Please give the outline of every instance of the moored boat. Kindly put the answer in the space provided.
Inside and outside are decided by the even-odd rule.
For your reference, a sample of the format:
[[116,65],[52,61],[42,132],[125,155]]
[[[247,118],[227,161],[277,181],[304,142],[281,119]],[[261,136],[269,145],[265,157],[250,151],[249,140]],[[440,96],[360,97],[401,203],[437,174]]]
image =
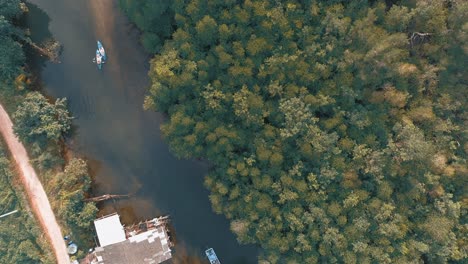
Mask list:
[[103,60],[106,60],[107,59],[106,55],[105,50],[101,42],[98,39],[97,44],[97,46],[99,51],[101,55]]
[[205,253],[207,257],[210,262],[210,264],[221,264],[216,254],[215,253],[213,248],[210,248],[206,250]]
[[99,50],[96,50],[96,62],[98,69],[102,69],[102,63],[103,63],[101,54],[100,54]]

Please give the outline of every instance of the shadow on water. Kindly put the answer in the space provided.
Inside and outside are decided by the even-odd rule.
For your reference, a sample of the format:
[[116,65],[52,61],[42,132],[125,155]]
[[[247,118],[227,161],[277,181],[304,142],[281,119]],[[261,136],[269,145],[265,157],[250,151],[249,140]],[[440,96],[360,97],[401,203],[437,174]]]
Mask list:
[[[93,179],[92,194],[96,196],[107,194],[133,194],[130,198],[99,203],[100,216],[116,211],[121,215],[123,223],[128,224],[161,215],[170,215],[176,245],[174,249],[174,263],[207,263],[204,253],[205,248],[213,247],[223,264],[256,263],[257,247],[239,245],[229,227],[229,221],[223,216],[214,214],[208,197],[209,193],[203,185],[204,176],[210,167],[203,162],[192,160],[180,160],[174,157],[161,137],[160,126],[163,119],[162,114],[143,111],[142,105],[146,88],[150,83],[148,76],[148,56],[138,42],[139,33],[119,11],[116,0],[86,0],[82,1],[68,0],[30,0],[31,9],[27,20],[36,40],[47,39],[51,35],[64,46],[60,59],[63,63],[55,64],[39,60],[36,65],[40,70],[45,92],[52,97],[67,97],[70,110],[75,118],[73,136],[66,141],[72,152],[87,158]],[[108,54],[108,62],[100,72],[90,60],[95,52],[97,39],[102,40]]]
[[33,42],[40,43],[44,41],[53,37],[51,32],[49,31],[50,17],[41,9],[36,5],[32,3],[27,2],[26,5],[29,11],[26,15],[22,17],[21,22],[22,25],[27,25],[30,31],[30,37]]
[[[21,26],[27,30],[30,39],[35,43],[40,44],[44,42],[49,39],[53,38],[52,34],[48,28],[50,21],[49,16],[41,9],[37,5],[30,3],[25,3],[29,11],[26,15],[22,16],[20,20],[18,21]],[[24,49],[27,61],[28,71],[32,73],[30,77],[31,77],[32,84],[30,88],[33,90],[39,90],[41,86],[41,70],[45,65],[48,59],[29,46],[25,46],[27,47]]]

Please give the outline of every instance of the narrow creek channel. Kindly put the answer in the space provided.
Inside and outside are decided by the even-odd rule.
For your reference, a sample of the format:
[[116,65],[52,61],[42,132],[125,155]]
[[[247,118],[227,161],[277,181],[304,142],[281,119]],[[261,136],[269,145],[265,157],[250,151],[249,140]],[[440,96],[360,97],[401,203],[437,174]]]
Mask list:
[[[70,109],[74,117],[74,135],[66,142],[72,151],[88,159],[95,182],[93,189],[95,195],[108,193],[119,194],[136,193],[131,199],[101,205],[100,215],[117,210],[126,224],[160,215],[170,214],[177,241],[175,263],[208,263],[204,258],[204,250],[208,247],[214,247],[222,263],[256,263],[256,247],[239,245],[229,229],[229,223],[224,217],[213,213],[208,197],[208,192],[203,185],[203,176],[208,170],[208,165],[202,162],[176,159],[169,151],[161,136],[159,126],[164,117],[157,113],[143,111],[142,106],[145,89],[150,83],[147,76],[149,56],[138,43],[138,33],[119,10],[117,0],[61,0],[28,0],[30,11],[25,21],[31,29],[33,39],[40,40],[50,34],[63,45],[61,64],[39,63],[42,84],[47,95],[54,97],[67,97]],[[102,41],[108,55],[108,62],[100,72],[92,62],[98,38]],[[186,260],[185,255],[200,257]]]

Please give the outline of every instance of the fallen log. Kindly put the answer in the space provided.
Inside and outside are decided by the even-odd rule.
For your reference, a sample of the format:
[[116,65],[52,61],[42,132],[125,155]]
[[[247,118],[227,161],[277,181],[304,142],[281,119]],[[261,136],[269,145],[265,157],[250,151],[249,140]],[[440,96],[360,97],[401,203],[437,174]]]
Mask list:
[[105,201],[105,200],[121,198],[126,198],[130,197],[130,194],[122,195],[118,195],[107,194],[96,197],[93,197],[85,199],[85,201],[91,202],[89,201],[96,202]]
[[55,63],[60,63],[59,57],[60,45],[58,42],[52,42],[48,43],[48,47],[42,47],[29,40],[30,41],[26,41],[28,44],[42,55],[47,57],[51,61]]

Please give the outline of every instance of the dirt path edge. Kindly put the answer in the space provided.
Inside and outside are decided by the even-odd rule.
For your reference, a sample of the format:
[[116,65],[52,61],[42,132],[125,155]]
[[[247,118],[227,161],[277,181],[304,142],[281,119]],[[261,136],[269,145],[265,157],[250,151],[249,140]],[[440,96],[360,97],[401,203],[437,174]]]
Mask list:
[[11,120],[1,104],[0,106],[0,131],[14,160],[19,172],[20,179],[28,198],[29,203],[34,213],[39,221],[44,232],[47,236],[54,252],[58,264],[70,264],[70,261],[63,238],[60,227],[57,222],[47,196],[41,183],[38,178],[36,173],[29,161],[29,158],[25,148],[19,141],[13,131],[13,125]]

